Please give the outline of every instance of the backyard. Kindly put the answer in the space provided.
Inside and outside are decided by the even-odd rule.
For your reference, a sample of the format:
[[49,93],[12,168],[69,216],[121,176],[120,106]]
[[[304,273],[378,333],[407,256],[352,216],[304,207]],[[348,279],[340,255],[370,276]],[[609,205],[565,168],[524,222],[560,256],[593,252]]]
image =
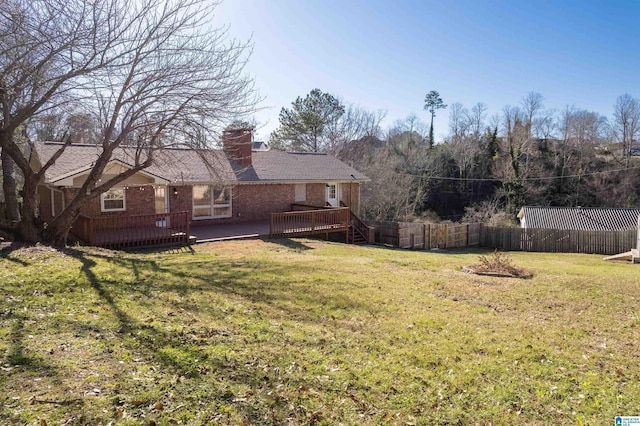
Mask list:
[[615,416],[640,414],[640,313],[638,309],[640,265],[606,262],[596,255],[509,252],[515,264],[534,273],[530,280],[469,275],[461,269],[489,252],[478,250],[422,252],[304,240],[232,241],[198,245],[194,249],[132,254],[107,250],[75,248],[61,252],[41,246],[1,252],[0,263],[0,424],[143,424],[147,425],[226,424],[504,425],[612,425]]

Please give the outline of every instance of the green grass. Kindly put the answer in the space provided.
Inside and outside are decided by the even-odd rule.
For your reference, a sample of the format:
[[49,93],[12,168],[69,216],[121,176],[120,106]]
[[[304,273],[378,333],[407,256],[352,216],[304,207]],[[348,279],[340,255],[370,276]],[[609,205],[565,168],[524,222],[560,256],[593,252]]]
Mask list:
[[515,265],[532,271],[535,277],[525,280],[468,275],[460,270],[486,252],[421,252],[359,247],[306,240],[264,242],[259,240],[218,243],[194,247],[196,252],[133,254],[96,250],[73,250],[62,253],[39,247],[5,253],[0,262],[0,424],[224,424],[507,425],[612,425],[614,416],[640,414],[640,289],[640,265],[604,263],[599,256],[558,254],[510,253]]

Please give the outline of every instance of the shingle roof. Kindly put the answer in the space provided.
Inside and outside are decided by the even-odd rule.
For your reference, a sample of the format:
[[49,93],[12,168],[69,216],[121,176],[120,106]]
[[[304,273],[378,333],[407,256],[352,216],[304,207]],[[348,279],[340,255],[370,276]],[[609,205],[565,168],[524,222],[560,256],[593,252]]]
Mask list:
[[366,176],[332,156],[324,153],[300,153],[271,150],[252,152],[252,166],[244,170],[239,170],[237,166],[239,181],[246,182],[261,181],[259,182],[280,181],[350,181],[354,180],[361,181],[369,180]]
[[[235,173],[222,151],[213,150],[164,149],[154,152],[154,163],[143,171],[158,176],[173,182],[211,182],[230,183],[236,181]],[[101,146],[91,145],[76,145],[72,144],[66,148],[63,153],[45,173],[45,182],[54,182],[60,178],[91,167],[102,151]],[[61,143],[51,142],[37,142],[35,146],[35,152],[41,164],[45,164],[61,146]],[[135,164],[133,148],[118,148],[114,153],[112,160],[117,160],[129,165]]]
[[592,208],[578,207],[574,208],[560,207],[540,207],[524,206],[518,216],[521,220],[524,216],[526,228],[538,228],[572,230],[627,230],[638,229],[638,222],[640,214],[640,209],[610,208]]
[[[354,180],[362,181],[369,180],[366,176],[328,154],[314,153],[290,153],[279,151],[258,151],[252,153],[252,167],[243,167],[236,161],[230,161],[222,150],[169,149],[156,151],[153,165],[144,171],[175,183],[204,182],[237,183],[263,183],[275,182],[350,181]],[[45,182],[55,182],[61,178],[90,168],[101,152],[101,147],[94,145],[69,145],[52,167],[45,172]],[[37,142],[35,146],[35,152],[41,164],[45,164],[60,147],[61,143],[51,142]],[[134,164],[134,148],[119,148],[114,153],[113,159],[130,165]]]

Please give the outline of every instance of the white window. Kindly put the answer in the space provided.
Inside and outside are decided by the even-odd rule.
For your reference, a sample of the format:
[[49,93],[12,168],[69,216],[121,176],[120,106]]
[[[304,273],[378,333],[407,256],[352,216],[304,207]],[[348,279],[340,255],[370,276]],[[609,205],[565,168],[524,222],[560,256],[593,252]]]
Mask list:
[[302,202],[306,201],[306,184],[302,183],[303,184],[295,184],[295,202]]
[[101,200],[101,212],[122,211],[126,210],[125,189],[111,189],[101,194],[100,198]]
[[223,218],[232,216],[231,188],[220,188],[209,185],[193,185],[193,219]]
[[337,198],[336,193],[337,195],[337,188],[336,184],[329,184],[328,187],[328,198],[331,199],[335,199]]

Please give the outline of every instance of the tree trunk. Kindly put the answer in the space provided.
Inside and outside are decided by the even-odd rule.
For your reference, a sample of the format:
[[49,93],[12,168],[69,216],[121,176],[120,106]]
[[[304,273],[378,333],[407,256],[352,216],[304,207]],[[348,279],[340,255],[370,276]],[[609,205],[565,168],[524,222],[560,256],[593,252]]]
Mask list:
[[434,135],[433,128],[434,114],[432,111],[431,116],[431,118],[429,136],[429,146],[431,149],[434,145]]
[[22,191],[22,205],[20,211],[20,219],[17,230],[17,236],[20,241],[31,243],[35,243],[41,241],[41,236],[42,224],[38,214],[37,185],[38,183],[33,174],[25,176],[24,185]]
[[14,175],[15,167],[14,161],[12,159],[4,149],[0,154],[2,167],[3,183],[3,189],[6,215],[8,220],[15,221],[20,221],[20,213],[18,199],[17,182]]

